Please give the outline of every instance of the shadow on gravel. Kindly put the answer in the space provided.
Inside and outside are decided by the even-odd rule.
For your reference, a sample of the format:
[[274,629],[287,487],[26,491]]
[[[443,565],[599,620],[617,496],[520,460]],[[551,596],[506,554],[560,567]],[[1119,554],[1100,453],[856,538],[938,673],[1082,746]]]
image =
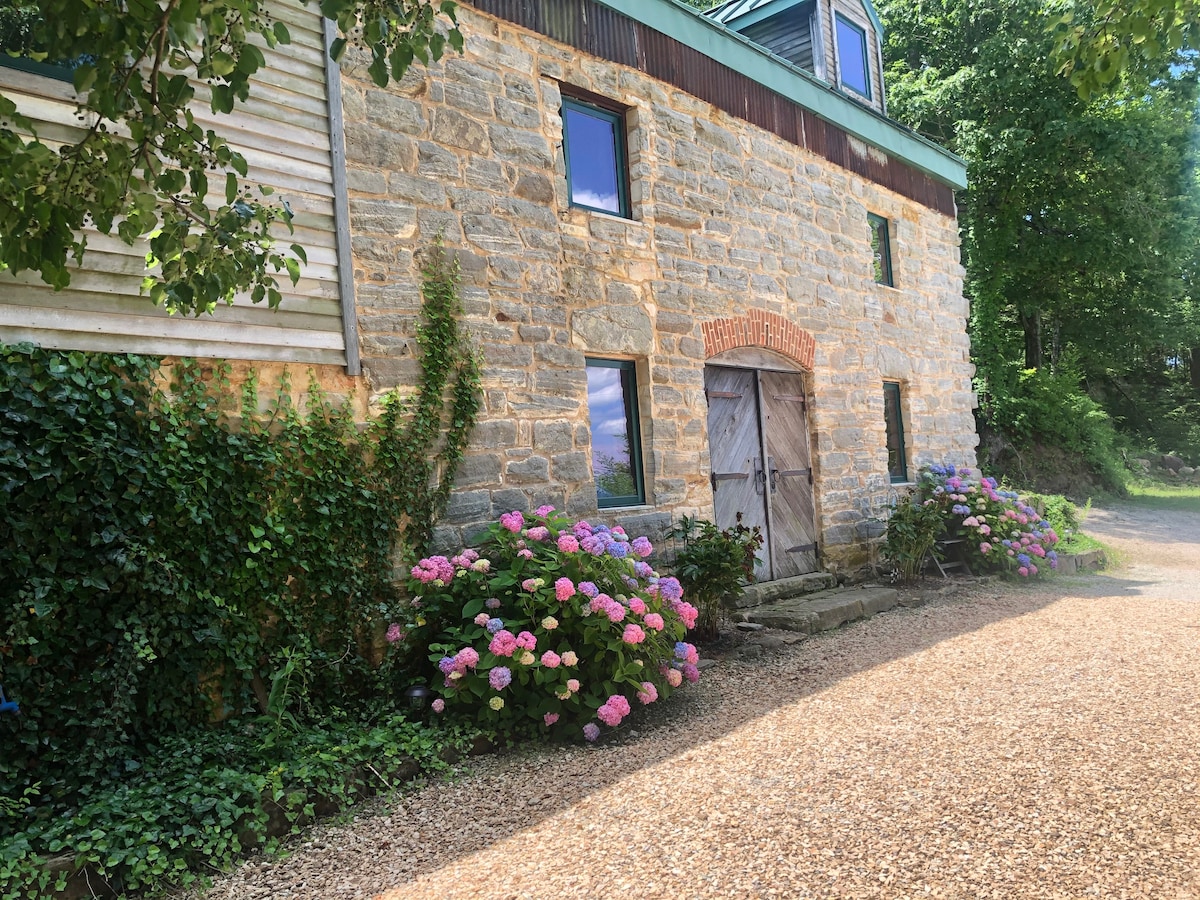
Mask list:
[[[818,693],[845,679],[1006,620],[1032,614],[1068,596],[1136,595],[1142,582],[1083,575],[1034,584],[1012,585],[995,581],[961,582],[957,592],[916,608],[901,608],[744,660],[734,648],[691,689],[679,692],[663,705],[635,716],[631,726],[612,734],[596,746],[586,748],[539,746],[480,758],[465,782],[471,786],[471,819],[483,827],[457,827],[455,842],[422,843],[418,860],[408,860],[390,872],[396,879],[387,890],[403,890],[412,878],[437,870],[562,812],[594,792],[616,784],[633,773],[713,742],[773,711]],[[410,808],[409,818],[399,819],[390,837],[392,852],[404,832],[420,830],[410,817],[417,808],[436,799],[438,792],[456,790],[457,785],[432,785],[397,802]],[[531,766],[537,766],[537,782],[546,786],[539,794],[518,802],[503,788],[507,770]],[[527,807],[514,817],[513,802]]]

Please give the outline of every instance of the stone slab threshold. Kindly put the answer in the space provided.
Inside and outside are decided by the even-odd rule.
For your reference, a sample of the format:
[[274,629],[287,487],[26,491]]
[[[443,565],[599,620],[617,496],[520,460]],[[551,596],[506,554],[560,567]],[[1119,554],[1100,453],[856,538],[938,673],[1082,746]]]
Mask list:
[[828,589],[798,596],[785,597],[757,606],[740,609],[741,617],[744,621],[770,628],[807,634],[830,630],[852,621],[870,617],[900,605],[900,594],[896,589],[882,586],[856,587]]

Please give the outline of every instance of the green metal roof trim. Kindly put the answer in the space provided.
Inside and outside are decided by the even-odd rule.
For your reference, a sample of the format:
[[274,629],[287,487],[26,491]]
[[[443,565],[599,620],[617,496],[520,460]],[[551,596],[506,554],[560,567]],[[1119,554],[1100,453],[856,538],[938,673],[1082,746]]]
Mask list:
[[836,89],[807,72],[783,60],[729,28],[706,18],[702,13],[674,0],[596,0],[622,15],[683,43],[708,57],[790,99],[857,138],[914,167],[959,191],[967,186],[965,160],[888,118],[843,95]]

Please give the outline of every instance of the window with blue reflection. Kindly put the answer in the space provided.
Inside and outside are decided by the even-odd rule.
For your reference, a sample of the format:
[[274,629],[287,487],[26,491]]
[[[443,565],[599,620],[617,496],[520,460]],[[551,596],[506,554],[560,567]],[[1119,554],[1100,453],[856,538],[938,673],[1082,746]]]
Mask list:
[[570,201],[571,205],[629,217],[623,119],[618,113],[572,99],[563,98],[564,141]]
[[840,82],[844,86],[868,98],[871,96],[869,78],[867,39],[865,30],[838,15],[836,19],[836,34]]
[[588,359],[586,363],[593,474],[596,485],[598,506],[602,508],[639,505],[645,502],[637,405],[636,365],[630,361]]

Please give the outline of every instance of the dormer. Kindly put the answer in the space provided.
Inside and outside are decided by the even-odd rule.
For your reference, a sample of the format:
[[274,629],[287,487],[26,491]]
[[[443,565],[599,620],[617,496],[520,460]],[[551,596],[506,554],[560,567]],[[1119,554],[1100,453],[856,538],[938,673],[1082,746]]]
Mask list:
[[883,87],[881,41],[883,28],[870,0],[728,0],[703,14],[789,62],[836,86],[847,95],[882,113],[886,113]]

